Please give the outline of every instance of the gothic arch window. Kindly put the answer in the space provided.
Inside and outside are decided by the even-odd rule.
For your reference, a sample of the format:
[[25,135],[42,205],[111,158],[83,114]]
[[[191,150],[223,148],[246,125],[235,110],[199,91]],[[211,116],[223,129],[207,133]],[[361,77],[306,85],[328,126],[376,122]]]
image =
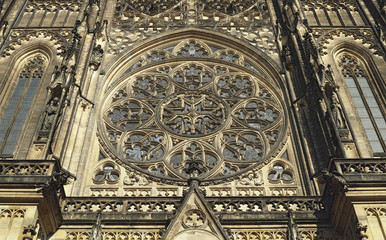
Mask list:
[[386,122],[385,120],[386,116],[384,103],[380,102],[376,96],[379,94],[375,89],[368,73],[363,63],[359,59],[352,55],[346,53],[339,55],[339,65],[342,71],[343,77],[352,99],[358,115],[361,121],[371,147],[374,153],[381,153],[386,151]]
[[38,89],[42,77],[43,71],[46,61],[42,55],[36,55],[28,58],[18,75],[15,87],[9,91],[10,94],[5,99],[7,100],[3,106],[4,110],[0,118],[0,154],[5,155],[13,155],[25,122],[35,95]]
[[106,92],[99,123],[100,141],[104,152],[124,166],[135,169],[158,179],[186,182],[187,178],[196,177],[204,181],[221,180],[258,168],[272,160],[282,146],[286,135],[287,127],[286,111],[282,99],[282,94],[267,75],[246,56],[237,51],[210,42],[197,39],[187,39],[150,50],[133,60],[125,75],[111,82]]

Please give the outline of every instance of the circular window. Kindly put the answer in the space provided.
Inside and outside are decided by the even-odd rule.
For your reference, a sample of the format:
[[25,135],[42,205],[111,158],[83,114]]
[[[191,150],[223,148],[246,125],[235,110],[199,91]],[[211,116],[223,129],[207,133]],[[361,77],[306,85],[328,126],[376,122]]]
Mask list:
[[212,62],[209,57],[206,61],[181,59],[177,61],[159,61],[131,72],[107,91],[107,98],[103,106],[99,128],[103,148],[111,157],[130,167],[157,178],[185,181],[192,177],[207,181],[224,179],[257,167],[273,157],[284,138],[286,127],[285,109],[278,93],[267,81],[250,70],[225,61],[220,64],[218,60]]

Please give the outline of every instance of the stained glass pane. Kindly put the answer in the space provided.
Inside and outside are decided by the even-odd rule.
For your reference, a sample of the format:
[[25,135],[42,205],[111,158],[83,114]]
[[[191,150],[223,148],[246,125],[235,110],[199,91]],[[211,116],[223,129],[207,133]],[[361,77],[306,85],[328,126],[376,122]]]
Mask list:
[[4,112],[4,114],[1,120],[0,121],[0,146],[2,145],[5,139],[7,131],[11,126],[11,122],[14,116],[24,88],[28,80],[28,79],[24,78],[20,78],[22,79],[19,79],[18,83],[6,108]]
[[3,151],[4,154],[12,154],[15,149],[15,147],[21,133],[23,127],[30,108],[32,103],[33,98],[36,92],[40,79],[36,78],[31,81],[26,94],[24,98],[20,99],[22,102],[20,108],[17,113],[16,118],[12,126],[12,128]]
[[[356,77],[363,95],[361,96],[354,79],[351,77],[346,77],[344,78],[357,111],[362,123],[371,146],[374,152],[384,152],[380,141],[386,141],[385,137],[386,133],[386,123],[369,85],[366,78],[362,76]],[[376,132],[376,127],[380,132],[383,139],[379,139],[379,137]],[[376,126],[374,126],[371,120],[370,115],[374,118]],[[365,101],[368,106],[369,110],[365,108]]]

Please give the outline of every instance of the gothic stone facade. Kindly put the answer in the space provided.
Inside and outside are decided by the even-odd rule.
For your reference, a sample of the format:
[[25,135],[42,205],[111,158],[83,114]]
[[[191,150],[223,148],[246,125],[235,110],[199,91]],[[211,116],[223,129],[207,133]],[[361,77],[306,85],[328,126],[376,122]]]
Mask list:
[[373,240],[386,239],[386,103],[385,0],[373,0],[0,0],[0,239],[104,240],[184,240],[189,239],[228,240],[317,240]]

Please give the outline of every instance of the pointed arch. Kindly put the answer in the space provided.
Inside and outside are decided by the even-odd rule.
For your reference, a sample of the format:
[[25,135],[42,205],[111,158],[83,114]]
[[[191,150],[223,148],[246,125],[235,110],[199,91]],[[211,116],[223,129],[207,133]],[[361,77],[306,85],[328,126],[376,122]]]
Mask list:
[[39,119],[42,109],[44,112],[45,97],[47,93],[45,88],[48,86],[49,82],[48,72],[52,71],[54,62],[57,62],[56,56],[56,49],[52,46],[46,45],[39,41],[35,40],[29,45],[22,49],[17,49],[13,54],[6,58],[2,58],[0,70],[3,76],[0,80],[0,97],[3,101],[0,104],[0,156],[12,158],[26,156],[28,149],[33,140],[33,137],[39,121],[31,121],[28,119]]
[[336,60],[345,84],[347,88],[353,104],[356,110],[357,115],[361,122],[368,140],[373,151],[373,153],[381,153],[386,152],[386,124],[385,98],[383,91],[379,92],[382,87],[382,81],[377,81],[373,72],[368,70],[373,66],[370,61],[364,61],[364,57],[360,57],[355,52],[346,49],[338,52],[337,51]]

